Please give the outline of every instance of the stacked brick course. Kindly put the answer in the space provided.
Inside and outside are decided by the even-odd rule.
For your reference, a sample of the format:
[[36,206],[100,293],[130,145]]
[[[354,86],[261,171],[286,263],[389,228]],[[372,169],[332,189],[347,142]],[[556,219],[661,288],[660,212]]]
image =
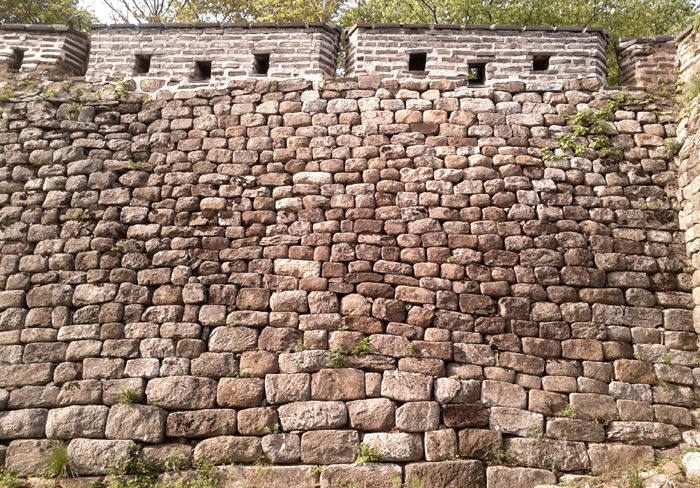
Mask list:
[[[224,87],[230,79],[246,79],[258,73],[261,78],[286,79],[300,77],[316,80],[333,77],[340,36],[339,28],[320,23],[296,23],[276,24],[258,23],[254,24],[177,24],[97,25],[93,27],[90,66],[87,79],[91,81],[116,80],[123,74],[136,81],[138,88],[146,92],[152,92],[164,86],[184,85],[197,83]],[[204,79],[195,66],[198,61],[210,62],[211,74]],[[256,65],[255,54],[269,56],[269,70]],[[139,56],[148,58],[150,66],[139,64]]]
[[625,86],[645,88],[663,85],[673,90],[678,76],[678,60],[677,45],[675,36],[657,36],[649,37],[620,38],[615,42],[615,47],[618,58],[620,83]]
[[[534,83],[560,83],[564,80],[592,77],[604,82],[606,77],[606,52],[608,41],[607,31],[595,28],[584,29],[567,27],[467,26],[405,24],[359,24],[347,29],[348,49],[348,76],[375,74],[385,77],[405,78],[415,77],[415,73],[409,72],[409,58],[412,53],[426,53],[425,77],[439,79],[467,79],[469,66],[485,65],[485,78],[478,81],[487,85],[508,80],[522,80]],[[547,64],[539,67],[533,63],[537,57],[546,58]]]
[[[264,470],[270,486],[329,486],[346,479],[376,487],[419,478],[422,486],[496,487],[553,484],[562,473],[605,472],[685,442],[697,445],[695,405],[700,372],[683,233],[677,228],[675,167],[662,139],[674,135],[673,116],[657,112],[654,105],[634,104],[616,112],[603,137],[624,154],[622,162],[599,157],[593,149],[562,153],[553,137],[571,133],[570,116],[577,110],[604,108],[613,91],[600,91],[596,80],[565,80],[561,91],[526,91],[522,81],[473,90],[452,81],[394,80],[370,76],[343,82],[240,80],[221,90],[161,92],[153,102],[135,94],[85,105],[71,118],[68,101],[13,101],[0,122],[0,362],[0,436],[6,443],[6,467],[26,476],[41,473],[51,446],[64,439],[79,475],[98,475],[128,457],[131,442],[139,443],[142,458],[157,465],[176,451],[188,462],[244,463],[217,469],[232,487],[260,474],[251,464],[264,455],[274,464]],[[379,452],[379,464],[353,466],[361,441]],[[484,466],[500,450],[509,450],[521,467]],[[119,402],[126,391],[136,402],[131,406]],[[313,465],[329,465],[322,475]]]
[[6,24],[0,26],[0,71],[4,77],[16,73],[36,73],[81,75],[85,73],[90,45],[90,38],[85,34],[63,25],[28,25]]

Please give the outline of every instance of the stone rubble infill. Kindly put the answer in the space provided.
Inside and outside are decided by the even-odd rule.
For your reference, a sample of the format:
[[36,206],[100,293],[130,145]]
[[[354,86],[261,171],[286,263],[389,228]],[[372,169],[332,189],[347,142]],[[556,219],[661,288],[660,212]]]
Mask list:
[[243,486],[260,473],[266,486],[405,486],[491,488],[555,484],[561,476],[607,473],[699,443],[695,406],[699,369],[684,232],[678,229],[676,164],[663,141],[676,135],[675,118],[650,101],[618,107],[601,135],[623,158],[601,157],[581,139],[577,153],[562,152],[555,137],[572,133],[575,112],[605,109],[615,90],[601,90],[596,80],[564,81],[562,90],[528,90],[522,81],[473,90],[453,81],[391,80],[370,76],[336,82],[248,80],[232,82],[226,90],[160,92],[154,101],[133,93],[76,106],[59,99],[12,98],[0,120],[0,448],[6,468],[22,476],[38,476],[61,441],[79,476],[100,476],[135,454],[161,470],[175,456],[185,468],[212,462],[228,486]]

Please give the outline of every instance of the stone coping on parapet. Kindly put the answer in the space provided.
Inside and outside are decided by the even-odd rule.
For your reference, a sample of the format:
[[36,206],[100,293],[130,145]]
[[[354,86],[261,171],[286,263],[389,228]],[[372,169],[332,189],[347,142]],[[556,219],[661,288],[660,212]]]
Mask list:
[[0,31],[20,31],[42,33],[68,33],[80,36],[86,39],[89,39],[89,35],[81,31],[79,31],[70,26],[59,24],[0,24]]
[[457,30],[464,31],[479,30],[502,31],[538,32],[599,33],[608,38],[610,33],[603,28],[591,27],[554,26],[528,26],[506,25],[481,25],[477,24],[471,25],[437,24],[392,23],[358,23],[345,29],[346,35],[348,36],[358,29],[404,29],[427,30]]
[[340,35],[342,31],[337,25],[320,22],[287,22],[283,23],[261,22],[256,23],[150,23],[128,24],[93,24],[91,30],[114,29],[210,29],[221,28],[254,29],[263,28],[267,29],[274,28],[284,29],[289,28],[297,29],[304,28],[320,28],[325,29],[332,33]]
[[613,43],[617,53],[635,43],[654,44],[662,44],[679,40],[679,37],[672,35],[658,35],[654,36],[623,37],[620,37]]

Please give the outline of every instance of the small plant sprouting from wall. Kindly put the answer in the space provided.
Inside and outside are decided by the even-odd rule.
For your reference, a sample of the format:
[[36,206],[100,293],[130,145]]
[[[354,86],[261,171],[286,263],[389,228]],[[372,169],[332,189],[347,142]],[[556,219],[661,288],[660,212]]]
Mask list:
[[355,463],[359,465],[367,463],[379,462],[381,455],[381,448],[377,447],[370,446],[365,443],[361,443],[357,449],[356,454],[356,459]]
[[371,353],[371,349],[369,343],[369,337],[364,337],[359,343],[351,352],[350,354],[356,356],[363,356],[367,355]]
[[51,478],[64,478],[75,477],[76,475],[68,455],[66,443],[60,442],[50,451],[49,457],[46,468],[42,474],[43,476]]
[[577,415],[576,408],[575,406],[571,404],[567,404],[561,414],[561,416],[566,417],[572,419],[576,419]]
[[137,397],[136,393],[130,389],[126,390],[122,388],[118,390],[120,391],[119,403],[125,405],[131,405],[136,403]]
[[333,348],[326,352],[325,356],[326,362],[326,367],[331,368],[346,368],[348,364],[347,359],[347,354],[341,347]]

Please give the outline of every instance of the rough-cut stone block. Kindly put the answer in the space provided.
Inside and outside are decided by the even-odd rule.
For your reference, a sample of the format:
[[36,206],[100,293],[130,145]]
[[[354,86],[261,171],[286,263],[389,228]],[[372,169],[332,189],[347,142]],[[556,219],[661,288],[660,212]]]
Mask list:
[[47,461],[54,447],[59,444],[57,440],[15,440],[10,443],[5,454],[5,460],[4,465],[7,470],[18,476],[37,476],[42,474],[46,468]]
[[311,388],[311,400],[337,400],[344,401],[355,400],[365,398],[365,375],[361,370],[346,368],[341,369],[324,369],[312,375]]
[[0,412],[0,439],[4,440],[44,438],[48,412],[46,409],[24,409],[14,411]]
[[631,466],[640,464],[643,462],[654,458],[654,452],[652,446],[635,446],[620,444],[590,444],[588,450],[592,474],[596,476],[611,472],[625,469]]
[[576,471],[585,470],[589,465],[586,444],[579,442],[570,442],[545,439],[530,439],[512,438],[506,444],[506,450],[525,466],[544,469],[563,471]]
[[204,438],[213,437],[219,435],[236,435],[237,417],[236,411],[231,409],[204,409],[195,411],[172,412],[167,416],[166,431],[166,437],[173,437]]
[[461,457],[479,459],[489,461],[496,453],[501,450],[502,444],[502,436],[501,432],[481,429],[467,429],[459,431],[459,453]]
[[261,439],[256,437],[244,437],[221,436],[213,438],[205,439],[196,445],[193,458],[195,462],[199,462],[215,464],[227,464],[234,461],[239,462],[250,463],[258,460],[262,454]]
[[416,373],[411,373],[394,370],[384,372],[381,391],[382,396],[401,402],[428,401],[431,399],[432,387],[433,378]]
[[295,434],[271,434],[262,437],[262,448],[264,453],[270,460],[273,464],[286,464],[299,462],[301,458],[301,440],[299,435]]
[[508,434],[513,434],[518,436],[525,437],[534,433],[540,435],[544,432],[544,419],[542,415],[512,408],[494,407],[491,410],[489,422],[490,428]]
[[46,423],[46,437],[54,439],[92,438],[97,439],[105,438],[105,431],[109,412],[109,408],[105,406],[71,406],[63,408],[50,410],[48,416]]
[[239,409],[244,408],[260,407],[265,397],[265,381],[260,378],[223,378],[218,382],[217,399],[218,405],[222,407]]
[[437,430],[440,422],[440,407],[438,403],[434,402],[408,402],[401,406],[396,411],[396,426],[399,430],[407,432],[423,432],[431,430]]
[[347,422],[347,409],[344,403],[335,401],[329,402],[312,401],[308,402],[298,402],[283,405],[279,407],[278,412],[282,427],[285,431],[302,430],[311,430],[332,429],[344,427]]
[[402,479],[402,469],[400,465],[381,463],[369,463],[360,465],[332,465],[327,467],[320,476],[321,488],[333,488],[344,484],[358,487],[359,488],[394,488],[396,485],[396,479]]
[[[147,403],[169,410],[194,410],[212,408],[216,406],[217,381],[209,378],[181,376],[173,376],[162,378],[156,378],[149,381],[146,389]],[[193,392],[197,392],[196,396]]]
[[425,433],[425,457],[427,461],[442,461],[454,459],[458,454],[457,433],[452,429],[443,429],[441,430],[429,431]]
[[77,474],[82,475],[104,475],[110,469],[121,467],[125,461],[129,459],[131,455],[131,450],[134,442],[126,440],[103,440],[81,439],[73,439],[68,446],[67,453]]
[[318,431],[306,432],[302,435],[301,442],[301,459],[304,464],[324,465],[328,464],[349,463],[355,461],[356,451],[359,445],[359,434],[355,431],[320,430]]
[[423,456],[423,444],[421,434],[401,433],[369,433],[364,435],[363,439],[363,443],[373,449],[380,451],[379,458],[381,462],[407,462],[420,460]]
[[297,373],[295,374],[270,374],[265,377],[265,392],[268,404],[280,404],[306,401],[311,399],[311,375],[306,373]]
[[405,478],[410,487],[411,480],[418,479],[421,487],[426,488],[486,488],[486,475],[483,464],[479,461],[456,460],[454,461],[433,462],[410,464],[406,465],[405,470]]
[[262,486],[266,488],[316,488],[318,484],[318,475],[311,475],[312,466],[267,466],[263,467],[255,466],[217,466],[214,471],[221,484],[229,488],[248,488],[252,486]]
[[388,431],[392,429],[394,424],[396,406],[394,402],[385,398],[374,398],[376,399],[359,400],[346,403],[350,421],[350,427],[354,429],[367,432],[378,431]]
[[110,408],[106,426],[106,437],[109,439],[122,439],[138,441],[148,443],[159,443],[164,441],[167,412],[161,408],[134,404],[131,405],[115,405]]
[[547,470],[529,468],[497,466],[487,467],[486,474],[487,481],[486,488],[493,488],[533,487],[539,485],[553,485],[557,482],[556,477],[553,473]]
[[622,421],[611,422],[606,431],[606,439],[610,442],[621,442],[626,444],[647,445],[654,447],[667,447],[681,442],[681,435],[676,426],[662,423],[652,422]]
[[557,418],[547,422],[546,432],[548,437],[563,440],[587,442],[603,442],[605,438],[605,431],[603,426],[597,422],[574,419],[562,418]]

